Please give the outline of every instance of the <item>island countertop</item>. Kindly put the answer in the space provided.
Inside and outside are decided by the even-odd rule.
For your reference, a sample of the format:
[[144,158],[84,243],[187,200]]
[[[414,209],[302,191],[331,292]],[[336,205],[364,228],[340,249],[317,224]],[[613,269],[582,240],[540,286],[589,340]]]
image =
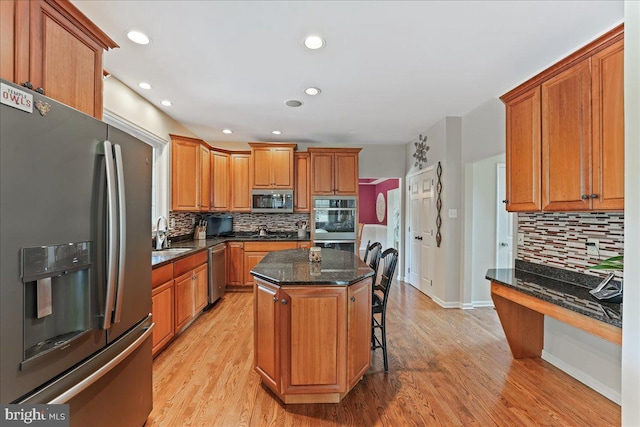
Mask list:
[[357,257],[355,253],[326,248],[321,248],[322,257],[321,262],[315,263],[309,262],[309,249],[295,249],[272,252],[267,255],[249,272],[254,276],[275,284],[283,286],[290,285],[303,285],[307,286],[318,285],[333,285],[342,286],[354,284],[366,278],[373,276],[374,272],[370,267]]

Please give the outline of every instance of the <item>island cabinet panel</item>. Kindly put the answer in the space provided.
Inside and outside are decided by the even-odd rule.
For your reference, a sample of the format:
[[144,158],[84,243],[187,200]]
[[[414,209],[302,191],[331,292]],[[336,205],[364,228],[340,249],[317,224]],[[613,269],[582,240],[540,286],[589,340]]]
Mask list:
[[624,210],[624,53],[623,41],[620,41],[592,56],[592,80],[593,136],[592,140],[593,148],[593,192],[598,196],[593,199],[593,210]]
[[231,154],[230,158],[231,194],[231,202],[230,211],[235,212],[251,212],[250,178],[250,164],[251,156],[249,152],[245,153],[236,152]]
[[591,194],[591,109],[590,87],[591,81],[589,60],[585,60],[545,82],[541,86],[542,112],[542,153],[543,157],[542,192],[542,210],[584,210],[590,208]]
[[370,364],[371,352],[369,347],[371,339],[371,279],[366,279],[348,287],[348,298],[347,302],[348,306],[348,327],[347,370],[348,388],[350,389],[359,381],[369,368]]
[[254,342],[254,365],[256,370],[262,377],[269,387],[275,390],[280,390],[280,334],[276,333],[280,326],[280,321],[278,316],[279,300],[279,288],[267,282],[259,281],[254,288],[254,317],[255,321]]
[[230,208],[230,186],[229,182],[230,170],[230,154],[213,150],[210,153],[211,179],[210,206],[210,211],[218,211],[227,212]]
[[45,95],[57,100],[89,115],[102,119],[103,113],[103,51],[119,46],[69,2],[60,0],[33,0],[27,1],[1,0],[0,5],[0,77],[21,85],[27,83],[31,84],[33,89],[41,88]]
[[506,198],[505,202],[508,211],[535,211],[541,209],[541,123],[540,88],[536,87],[506,104]]
[[312,389],[316,392],[338,393],[347,392],[346,375],[346,360],[343,356],[346,352],[347,319],[345,315],[347,287],[319,288],[288,287],[281,290],[281,315],[282,327],[285,333],[282,351],[283,370],[282,375],[282,393],[305,393]]

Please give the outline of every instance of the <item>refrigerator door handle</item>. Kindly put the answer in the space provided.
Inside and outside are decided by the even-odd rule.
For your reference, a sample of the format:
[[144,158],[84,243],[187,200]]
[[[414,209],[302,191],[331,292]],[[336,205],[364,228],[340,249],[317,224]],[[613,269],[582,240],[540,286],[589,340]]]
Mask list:
[[124,285],[126,250],[126,220],[125,183],[122,151],[119,144],[114,144],[115,163],[117,175],[117,194],[118,206],[119,228],[118,270],[115,306],[115,311],[113,319],[113,323],[119,323],[121,319],[123,297],[124,291]]
[[47,404],[63,404],[67,402],[97,381],[113,369],[126,358],[144,343],[144,342],[152,333],[155,323],[153,323],[147,328],[145,328],[144,333],[121,352],[107,363],[77,384],[51,400]]
[[118,225],[116,206],[116,180],[112,146],[111,142],[107,140],[103,142],[106,168],[107,194],[107,218],[108,225],[107,248],[107,260],[106,273],[107,279],[106,294],[104,312],[103,329],[110,329],[115,298],[116,274],[117,239]]

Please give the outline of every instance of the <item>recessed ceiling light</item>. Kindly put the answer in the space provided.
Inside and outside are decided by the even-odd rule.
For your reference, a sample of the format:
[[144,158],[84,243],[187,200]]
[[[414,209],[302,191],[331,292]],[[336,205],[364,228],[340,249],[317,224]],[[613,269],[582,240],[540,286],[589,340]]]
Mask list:
[[167,106],[172,106],[172,102],[168,100],[162,100],[161,103],[162,105]]
[[132,41],[138,44],[145,45],[150,43],[150,40],[148,36],[141,32],[137,31],[130,31],[127,33],[127,37]]
[[231,134],[234,132],[230,129],[224,129],[221,131],[225,134]]
[[292,107],[300,107],[302,104],[302,102],[297,100],[289,100],[285,102],[285,105]]
[[305,89],[305,93],[308,95],[313,96],[320,94],[321,90],[318,88],[314,87],[310,87]]
[[151,89],[151,85],[149,83],[145,82],[140,82],[139,85],[140,88],[147,90]]
[[281,135],[282,133],[281,131],[275,130],[271,132],[272,134],[277,135]]
[[316,35],[311,35],[313,36],[309,36],[305,39],[304,43],[307,48],[315,50],[316,49],[322,48],[324,46],[325,42],[321,37]]

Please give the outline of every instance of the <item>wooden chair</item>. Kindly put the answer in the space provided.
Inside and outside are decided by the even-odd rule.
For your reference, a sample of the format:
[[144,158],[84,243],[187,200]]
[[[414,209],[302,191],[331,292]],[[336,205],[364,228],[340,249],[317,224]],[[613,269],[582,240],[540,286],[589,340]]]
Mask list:
[[368,240],[363,260],[368,266],[374,270],[373,284],[375,285],[377,283],[377,279],[379,262],[382,250],[382,245],[378,242],[371,243]]
[[[386,373],[388,370],[388,362],[386,332],[386,310],[388,299],[390,286],[392,282],[398,258],[398,251],[392,247],[383,252],[380,258],[380,264],[382,271],[380,283],[373,285],[374,290],[372,302],[372,319],[371,342],[371,349],[374,350],[379,348],[383,349],[384,369]],[[380,338],[375,332],[380,329]]]

